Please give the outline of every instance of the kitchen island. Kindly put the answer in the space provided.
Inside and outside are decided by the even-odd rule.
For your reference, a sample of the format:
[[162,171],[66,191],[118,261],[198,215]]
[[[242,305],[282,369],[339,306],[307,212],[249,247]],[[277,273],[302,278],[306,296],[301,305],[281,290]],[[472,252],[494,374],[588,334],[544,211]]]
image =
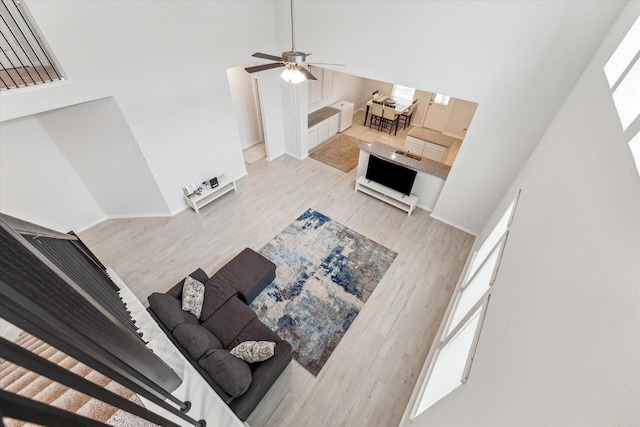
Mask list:
[[[364,191],[369,194],[402,209],[406,210],[410,213],[416,205],[428,211],[432,211],[451,168],[439,162],[425,158],[418,160],[402,153],[407,153],[395,147],[379,142],[364,142],[358,145],[360,152],[357,173],[356,189],[362,191],[359,185],[372,189],[373,185],[365,178],[369,162],[369,156],[374,155],[380,158],[416,171],[417,173],[413,187],[411,191],[411,196],[416,198],[415,202],[404,197],[396,196],[391,189],[389,192],[374,187],[372,192]],[[407,209],[402,205],[408,205]],[[380,193],[381,197],[375,194]]]
[[417,127],[414,127],[407,132],[404,149],[411,153],[419,155],[419,156],[440,162],[443,162],[451,145],[460,140],[454,137],[449,136],[429,129]]

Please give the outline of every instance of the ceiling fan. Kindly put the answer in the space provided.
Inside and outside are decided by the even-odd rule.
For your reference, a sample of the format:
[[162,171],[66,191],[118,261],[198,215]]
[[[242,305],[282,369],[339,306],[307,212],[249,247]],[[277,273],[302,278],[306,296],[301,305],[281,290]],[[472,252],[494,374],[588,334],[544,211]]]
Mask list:
[[[284,51],[280,57],[273,55],[258,52],[253,54],[252,57],[270,60],[278,62],[268,64],[246,67],[245,70],[249,73],[253,73],[270,69],[282,67],[286,67],[280,76],[284,80],[296,84],[301,82],[306,79],[313,80],[317,80],[302,64],[306,64],[306,58],[312,54],[296,51],[295,46],[295,37],[293,13],[293,0],[290,1],[291,19],[291,27],[292,47],[290,51]],[[343,65],[337,64],[315,63],[322,65]]]

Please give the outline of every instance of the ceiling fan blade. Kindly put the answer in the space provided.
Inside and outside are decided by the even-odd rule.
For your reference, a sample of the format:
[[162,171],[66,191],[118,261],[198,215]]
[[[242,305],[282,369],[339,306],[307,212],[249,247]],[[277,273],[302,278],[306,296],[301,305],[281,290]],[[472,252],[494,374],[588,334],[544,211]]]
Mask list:
[[303,67],[298,65],[298,66],[295,67],[308,79],[311,80],[317,80],[310,72]]
[[280,62],[282,61],[282,57],[281,57],[257,52],[252,55],[254,57],[271,60]]
[[249,73],[253,73],[270,69],[284,66],[284,64],[282,63],[273,63],[271,64],[267,64],[249,67],[246,67],[245,70]]
[[347,66],[344,64],[326,63],[319,63],[315,62],[313,63],[305,62],[305,64],[310,65],[324,65],[341,66]]

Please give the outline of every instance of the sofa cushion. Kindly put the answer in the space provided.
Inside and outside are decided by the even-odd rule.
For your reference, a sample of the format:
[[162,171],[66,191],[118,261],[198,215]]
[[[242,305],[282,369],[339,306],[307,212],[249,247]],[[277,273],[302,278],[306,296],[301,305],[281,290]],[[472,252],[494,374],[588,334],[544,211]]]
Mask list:
[[198,321],[193,314],[182,310],[180,301],[168,294],[154,293],[148,297],[150,307],[157,316],[171,333],[179,324],[188,323],[197,325]]
[[204,301],[200,317],[201,321],[205,321],[207,319],[229,300],[237,294],[237,292],[235,288],[229,284],[212,278],[207,281],[205,285]]
[[[182,290],[184,283],[184,279],[183,279],[166,292],[168,294],[180,300],[182,299]],[[204,284],[210,279],[205,272],[199,268],[189,275],[189,276]]]
[[197,318],[200,318],[204,299],[205,289],[205,285],[190,276],[187,276],[184,281],[182,293],[182,310],[190,312]]
[[247,363],[233,356],[226,349],[210,349],[200,359],[198,363],[214,380],[225,392],[235,397],[239,396],[246,392],[250,386],[252,381],[252,373]]
[[269,341],[245,341],[234,347],[230,352],[230,354],[249,363],[261,362],[270,358],[274,355],[274,352],[276,343]]
[[174,329],[173,334],[176,339],[189,354],[197,361],[208,349],[222,348],[222,345],[218,339],[207,329],[199,325],[184,323],[179,325]]
[[246,341],[270,341],[277,342],[282,341],[280,337],[256,317],[255,319],[245,326],[245,327],[227,347],[232,348]]
[[245,304],[236,297],[230,299],[205,321],[201,325],[206,328],[214,334],[221,342],[224,348],[229,348],[230,344],[243,329],[256,318],[256,314]]
[[232,285],[238,292],[241,298],[249,305],[261,291],[275,279],[276,275],[275,271],[276,267],[274,263],[257,252],[249,248],[246,248],[237,255],[212,276],[212,278]]

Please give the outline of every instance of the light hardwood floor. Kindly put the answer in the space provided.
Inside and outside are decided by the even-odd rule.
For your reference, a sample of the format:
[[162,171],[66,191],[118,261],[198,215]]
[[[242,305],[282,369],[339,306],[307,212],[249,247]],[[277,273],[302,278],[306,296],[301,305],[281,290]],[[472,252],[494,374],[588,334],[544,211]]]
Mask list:
[[81,233],[80,237],[106,265],[112,267],[146,305],[146,296],[155,291],[164,291],[198,267],[212,274],[246,246],[258,250],[308,208],[312,208],[397,252],[398,256],[318,376],[314,377],[298,364],[293,363],[290,393],[266,424],[270,426],[398,426],[423,363],[474,240],[473,236],[431,218],[428,212],[418,209],[411,215],[354,190],[355,170],[345,173],[310,158],[301,161],[287,156],[283,156],[270,162],[263,158],[248,167],[248,175],[237,182],[237,191],[230,193],[196,213],[189,208],[170,218],[111,219]]

